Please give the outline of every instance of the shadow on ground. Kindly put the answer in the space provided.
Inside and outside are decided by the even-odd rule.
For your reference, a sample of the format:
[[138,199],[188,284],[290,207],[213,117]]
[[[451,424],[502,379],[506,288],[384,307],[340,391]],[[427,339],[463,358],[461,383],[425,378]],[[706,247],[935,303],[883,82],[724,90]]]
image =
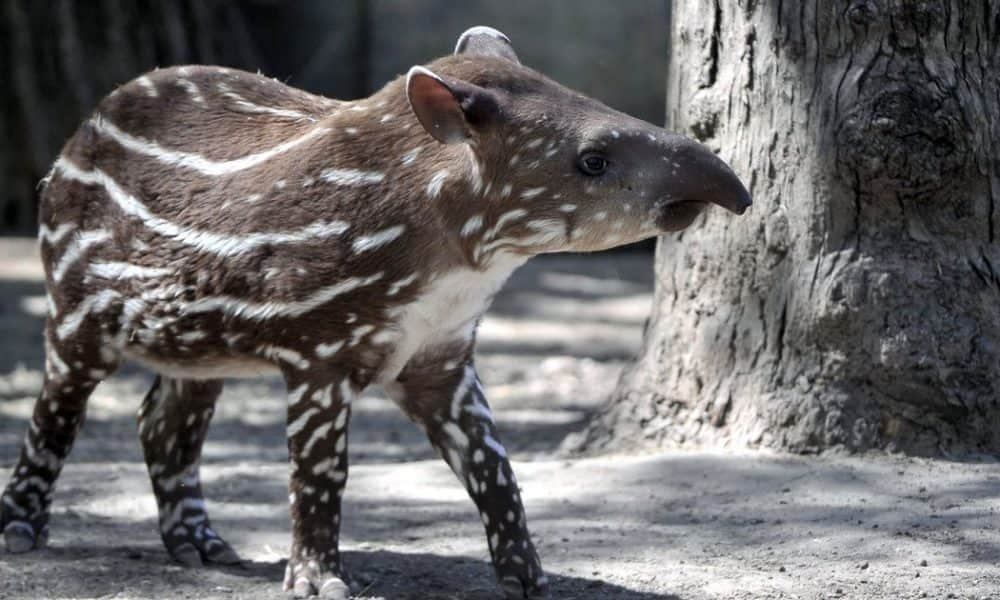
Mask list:
[[[284,597],[280,592],[286,561],[247,561],[241,566],[188,569],[169,564],[165,556],[142,547],[121,547],[108,556],[119,566],[113,571],[98,569],[86,557],[92,554],[92,548],[63,547],[15,557],[5,557],[8,567],[16,569],[19,565],[35,570],[39,562],[75,585],[59,585],[59,593],[67,596],[99,598],[117,596],[127,589],[129,595],[156,598],[167,586],[171,597]],[[359,578],[362,589],[358,599],[379,598],[398,600],[496,600],[501,597],[488,562],[457,556],[445,556],[428,553],[406,553],[383,551],[351,551],[344,554],[344,562],[348,569],[363,572]],[[643,600],[681,600],[677,595],[632,591],[603,581],[598,578],[553,575],[549,577],[552,598]],[[20,580],[15,573],[5,588],[26,597],[50,597],[54,594],[52,582]]]

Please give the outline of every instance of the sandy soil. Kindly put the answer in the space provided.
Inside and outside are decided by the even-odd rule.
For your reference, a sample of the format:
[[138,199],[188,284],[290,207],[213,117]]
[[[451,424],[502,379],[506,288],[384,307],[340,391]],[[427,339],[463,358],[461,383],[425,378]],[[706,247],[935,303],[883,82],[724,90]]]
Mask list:
[[[625,359],[638,347],[652,287],[649,257],[621,254],[540,259],[519,271],[484,323],[479,364],[507,446],[512,452],[532,528],[556,598],[592,599],[827,598],[1000,598],[1000,467],[993,463],[962,463],[875,455],[863,457],[799,457],[743,452],[670,452],[646,456],[562,457],[557,450],[563,437],[578,430],[612,387]],[[188,570],[170,562],[155,532],[155,507],[135,436],[134,411],[151,378],[139,369],[127,369],[94,392],[87,423],[60,482],[53,511],[51,547],[25,556],[0,555],[0,598],[278,598],[288,543],[282,394],[276,380],[228,383],[206,447],[203,475],[210,512],[218,530],[247,560],[242,568]],[[417,430],[383,397],[373,392],[357,403],[351,427],[352,469],[346,499],[343,544],[349,569],[368,584],[363,599],[498,599],[479,522],[471,502]],[[0,241],[0,470],[11,468],[40,378],[42,288],[31,242]]]

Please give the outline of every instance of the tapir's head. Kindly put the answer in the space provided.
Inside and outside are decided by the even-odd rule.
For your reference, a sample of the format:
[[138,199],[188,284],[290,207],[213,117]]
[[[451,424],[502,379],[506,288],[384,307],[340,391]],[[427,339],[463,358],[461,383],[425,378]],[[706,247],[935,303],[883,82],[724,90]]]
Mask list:
[[614,110],[590,98],[566,88],[520,63],[508,37],[486,26],[466,31],[459,39],[453,55],[409,71],[406,88],[409,103],[424,129],[442,144],[465,144],[471,151],[473,175],[482,179],[483,197],[529,215],[534,228],[521,236],[534,251],[589,250],[615,246],[687,227],[711,203],[740,215],[752,204],[749,193],[732,170],[709,149],[693,141]]

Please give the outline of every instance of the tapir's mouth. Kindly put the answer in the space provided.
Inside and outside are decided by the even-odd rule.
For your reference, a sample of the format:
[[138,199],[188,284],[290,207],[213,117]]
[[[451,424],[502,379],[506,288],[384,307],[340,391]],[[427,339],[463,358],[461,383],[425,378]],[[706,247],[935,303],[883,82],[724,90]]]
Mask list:
[[669,204],[663,207],[657,221],[657,226],[664,231],[670,232],[679,231],[691,225],[695,219],[699,216],[706,206],[705,202],[693,200],[688,200]]

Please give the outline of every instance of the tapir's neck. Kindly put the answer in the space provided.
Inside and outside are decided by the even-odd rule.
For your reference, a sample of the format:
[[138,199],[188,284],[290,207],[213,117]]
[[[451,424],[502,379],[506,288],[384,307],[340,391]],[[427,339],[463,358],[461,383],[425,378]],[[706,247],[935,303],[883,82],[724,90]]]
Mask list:
[[[321,163],[331,156],[338,156],[337,164],[350,165],[351,169],[380,179],[381,193],[375,201],[387,203],[386,211],[411,211],[417,206],[416,216],[425,221],[429,229],[437,232],[432,244],[443,262],[457,267],[488,268],[501,253],[500,242],[524,209],[512,213],[511,185],[499,181],[475,144],[441,144],[422,128],[408,105],[402,85],[398,81],[391,83],[371,97],[340,105],[336,112],[319,124],[340,135],[331,136],[328,143],[317,147],[316,152]],[[526,260],[529,254],[522,248],[516,252]]]

